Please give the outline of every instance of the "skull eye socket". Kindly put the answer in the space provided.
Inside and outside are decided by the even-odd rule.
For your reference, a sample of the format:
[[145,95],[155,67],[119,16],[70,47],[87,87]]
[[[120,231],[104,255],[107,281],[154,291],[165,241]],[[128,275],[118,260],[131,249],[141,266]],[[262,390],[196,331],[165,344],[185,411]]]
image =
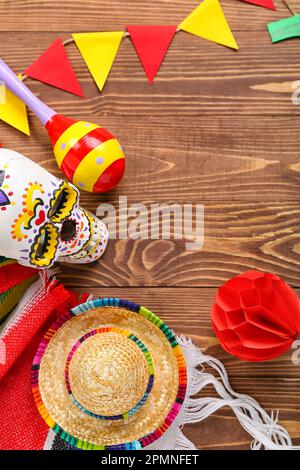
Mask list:
[[56,191],[53,197],[50,202],[50,207],[49,211],[48,216],[52,221],[57,223],[62,221],[70,216],[74,207],[77,202],[78,196],[77,192],[72,186],[65,182],[63,182],[60,187]]
[[50,266],[55,257],[57,249],[58,243],[58,231],[54,225],[50,224],[45,224],[37,236],[34,241],[30,255],[31,263],[39,267],[45,267]]
[[41,258],[46,251],[47,249],[47,244],[48,240],[47,231],[43,231],[39,240],[35,255],[37,259],[38,258]]
[[76,235],[77,230],[77,226],[76,221],[71,219],[66,219],[68,220],[63,221],[61,230],[60,235],[61,240],[65,242],[69,242],[69,241],[73,240]]

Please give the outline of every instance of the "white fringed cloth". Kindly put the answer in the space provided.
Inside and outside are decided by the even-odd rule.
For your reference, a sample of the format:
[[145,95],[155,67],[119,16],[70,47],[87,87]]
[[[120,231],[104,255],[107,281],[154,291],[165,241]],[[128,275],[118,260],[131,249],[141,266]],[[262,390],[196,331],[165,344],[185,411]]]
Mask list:
[[[231,387],[225,367],[219,360],[204,354],[190,340],[182,336],[177,338],[178,342],[181,346],[184,353],[187,366],[188,379],[187,394],[181,412],[169,430],[157,441],[146,450],[196,450],[195,446],[184,434],[184,424],[199,423],[221,408],[227,406],[231,408],[242,426],[252,437],[251,449],[256,450],[262,449],[271,450],[299,450],[300,446],[293,446],[288,431],[278,423],[278,413],[272,413],[271,416],[263,409],[255,399],[247,395],[236,393]],[[208,385],[212,385],[217,393],[218,397],[198,397],[202,390]],[[213,369],[214,373],[207,372],[205,368]]]

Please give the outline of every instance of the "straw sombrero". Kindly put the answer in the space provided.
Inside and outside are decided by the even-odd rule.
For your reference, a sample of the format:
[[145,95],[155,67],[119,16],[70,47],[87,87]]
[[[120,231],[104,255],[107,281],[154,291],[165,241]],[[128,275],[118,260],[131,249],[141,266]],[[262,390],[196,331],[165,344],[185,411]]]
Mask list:
[[158,439],[165,433],[177,416],[185,399],[187,378],[185,362],[181,348],[171,330],[155,315],[145,308],[131,302],[118,299],[98,299],[80,305],[62,317],[49,329],[40,345],[32,366],[32,385],[35,401],[40,412],[49,427],[71,446],[84,449],[137,449],[144,448]]

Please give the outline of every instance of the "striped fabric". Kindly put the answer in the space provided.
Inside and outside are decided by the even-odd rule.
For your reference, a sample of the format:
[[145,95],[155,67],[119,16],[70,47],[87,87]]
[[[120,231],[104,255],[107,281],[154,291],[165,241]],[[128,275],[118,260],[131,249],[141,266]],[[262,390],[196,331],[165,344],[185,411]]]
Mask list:
[[[41,339],[55,318],[71,308],[78,303],[77,297],[56,280],[44,276],[33,283],[23,296],[18,306],[18,315],[14,317],[13,324],[0,334],[0,340],[5,347],[5,361],[0,363],[0,450],[43,450],[49,429],[39,414],[33,399],[30,378],[32,362]],[[2,267],[6,262],[6,271],[10,267],[24,276],[23,267],[11,260],[2,260]],[[58,439],[52,444],[55,449],[63,449],[69,446],[65,445]],[[11,284],[11,272],[7,277],[6,284]]]
[[8,259],[4,257],[0,257],[0,325],[4,322],[15,307],[19,302],[24,293],[28,288],[38,277],[37,272],[35,269],[19,265],[15,260]]

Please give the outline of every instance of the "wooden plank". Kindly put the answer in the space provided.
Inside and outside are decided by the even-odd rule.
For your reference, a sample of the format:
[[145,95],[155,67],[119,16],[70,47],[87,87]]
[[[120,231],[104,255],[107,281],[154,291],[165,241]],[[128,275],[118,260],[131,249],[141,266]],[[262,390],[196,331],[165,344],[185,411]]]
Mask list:
[[[290,15],[280,1],[275,12],[236,0],[221,0],[223,9],[240,47],[237,52],[184,33],[177,34],[153,86],[149,87],[138,59],[129,39],[124,40],[103,93],[98,91],[75,45],[67,45],[67,52],[85,92],[85,98],[81,99],[38,82],[27,81],[32,90],[58,111],[70,116],[98,122],[117,134],[128,156],[126,177],[114,192],[101,196],[82,193],[82,204],[94,212],[101,201],[118,205],[119,195],[128,196],[128,203],[180,203],[205,204],[205,245],[202,251],[186,251],[185,240],[112,240],[103,259],[91,265],[61,266],[58,278],[81,293],[86,290],[97,296],[114,296],[127,298],[145,305],[159,315],[178,333],[188,336],[207,353],[219,358],[226,366],[233,386],[238,392],[251,394],[269,411],[280,409],[280,421],[288,428],[296,443],[300,443],[300,412],[299,367],[291,364],[291,351],[268,364],[244,363],[230,356],[219,346],[210,326],[210,310],[217,286],[242,271],[254,268],[277,273],[292,285],[300,288],[299,183],[300,157],[299,107],[292,103],[293,82],[300,79],[297,68],[299,49],[297,39],[272,45],[265,24]],[[73,32],[123,29],[126,23],[178,24],[201,0],[154,1],[104,0],[65,0],[63,4],[57,0],[15,0],[0,3],[1,24],[0,29],[0,55],[17,72],[22,71],[60,35],[64,41]],[[186,427],[185,432],[200,449],[249,449],[250,438],[240,427],[229,409],[224,409],[201,424]],[[60,177],[46,133],[30,112],[31,136],[30,140],[1,122],[0,141],[5,146],[23,152]],[[296,10],[296,0],[289,0]]]
[[[201,0],[152,0],[150,4],[147,0],[134,1],[130,0],[119,0],[112,2],[108,0],[97,1],[93,0],[87,0],[83,2],[78,0],[64,0],[63,5],[60,0],[14,0],[0,3],[0,16],[6,20],[1,22],[0,31],[62,31],[69,30],[78,32],[83,31],[115,30],[119,28],[123,29],[124,25],[136,23],[147,24],[178,24],[199,4]],[[221,3],[225,14],[229,23],[234,30],[263,30],[268,22],[274,21],[290,15],[288,11],[280,2],[276,2],[277,10],[276,12],[233,0],[222,0]],[[297,5],[295,0],[290,0],[296,9]]]
[[[103,93],[99,92],[83,60],[74,43],[67,46],[68,53],[85,93],[85,100],[37,82],[27,81],[33,90],[58,111],[72,116],[81,115],[91,115],[94,119],[109,116],[120,117],[125,124],[127,117],[137,118],[153,116],[162,119],[166,117],[177,126],[184,116],[203,119],[203,115],[278,115],[299,116],[300,106],[292,104],[293,83],[299,79],[299,73],[294,64],[298,61],[299,50],[298,42],[293,40],[273,45],[266,31],[250,35],[248,31],[241,31],[237,37],[241,49],[237,52],[194,36],[181,33],[177,34],[172,44],[153,86],[149,86],[142,67],[129,39],[123,41]],[[55,33],[2,33],[0,35],[0,56],[17,72],[22,71],[36,59],[51,43],[59,35]],[[63,33],[62,39],[70,38],[70,33]]]
[[[258,269],[279,274],[293,285],[300,286],[299,269],[300,258],[299,227],[299,204],[293,203],[227,203],[220,204],[205,203],[205,233],[204,246],[202,250],[187,250],[184,240],[111,240],[102,259],[90,265],[66,265],[61,267],[61,279],[69,285],[83,286],[215,286],[241,272],[251,269]],[[141,232],[147,232],[144,225]]]
[[[292,202],[299,201],[300,161],[300,120],[286,116],[269,118],[265,116],[258,119],[253,116],[213,117],[206,116],[194,118],[181,117],[179,121],[171,121],[165,117],[124,118],[113,116],[104,116],[96,119],[92,114],[80,116],[86,120],[97,121],[117,135],[124,148],[127,159],[127,166],[124,180],[115,191],[103,196],[89,194],[82,191],[82,202],[91,210],[95,210],[101,200],[117,203],[119,195],[126,195],[131,203],[147,200],[156,202],[203,203],[214,201],[249,202],[261,201]],[[25,154],[56,175],[60,176],[47,135],[41,125],[32,116],[31,121],[32,138],[28,138],[1,122],[1,141],[3,145]]]
[[[131,300],[147,307],[161,317],[178,335],[183,334],[187,337],[191,337],[193,341],[203,352],[219,359],[226,367],[232,386],[237,392],[249,394],[257,399],[268,412],[280,410],[279,420],[290,432],[295,441],[294,444],[300,443],[300,407],[299,366],[293,364],[291,360],[292,349],[276,360],[265,363],[247,363],[227,354],[218,343],[210,325],[210,310],[215,294],[215,289],[175,288],[99,288],[93,287],[88,290],[95,297],[117,297]],[[210,449],[225,449],[229,448],[240,449],[249,447],[250,438],[239,426],[231,411],[226,408],[209,419],[199,424],[186,427],[185,433],[196,443],[198,447]],[[210,388],[205,394],[211,395],[213,392]]]

